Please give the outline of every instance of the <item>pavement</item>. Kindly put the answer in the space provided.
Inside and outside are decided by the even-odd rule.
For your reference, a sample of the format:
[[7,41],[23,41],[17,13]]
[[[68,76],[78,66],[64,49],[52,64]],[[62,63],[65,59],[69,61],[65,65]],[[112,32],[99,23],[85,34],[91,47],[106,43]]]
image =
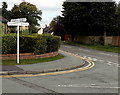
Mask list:
[[75,55],[70,54],[63,51],[59,51],[59,53],[65,56],[63,59],[55,60],[56,61],[46,62],[40,63],[27,65],[23,65],[7,66],[0,66],[2,72],[0,72],[1,75],[6,75],[21,74],[32,74],[45,73],[52,72],[61,71],[74,69],[78,68],[83,67],[86,65],[85,62],[86,64],[85,60],[84,60],[81,58],[75,57]]

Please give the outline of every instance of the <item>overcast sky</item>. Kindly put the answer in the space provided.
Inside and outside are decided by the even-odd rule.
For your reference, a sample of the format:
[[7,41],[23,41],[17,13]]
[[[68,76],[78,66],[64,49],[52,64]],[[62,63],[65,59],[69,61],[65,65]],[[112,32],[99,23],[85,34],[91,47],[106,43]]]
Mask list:
[[[46,24],[49,24],[50,22],[53,18],[54,17],[55,17],[62,14],[61,12],[62,10],[62,5],[65,0],[25,0],[25,1],[33,4],[37,6],[38,9],[42,10],[42,19],[40,23],[42,27],[43,26]],[[21,3],[23,0],[0,0],[1,5],[3,1],[4,2],[7,2],[8,6],[9,11],[14,5],[14,4],[18,4],[17,5]],[[118,2],[120,1],[120,0],[114,0]]]

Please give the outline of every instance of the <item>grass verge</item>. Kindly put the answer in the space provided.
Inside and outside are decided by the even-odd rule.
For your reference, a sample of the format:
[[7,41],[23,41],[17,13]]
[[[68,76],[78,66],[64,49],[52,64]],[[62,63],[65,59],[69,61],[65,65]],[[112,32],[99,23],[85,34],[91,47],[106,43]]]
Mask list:
[[80,46],[81,47],[93,49],[98,50],[109,52],[120,53],[120,46],[107,46],[97,45],[93,45],[83,44],[75,42],[72,42],[67,41],[63,42],[63,43],[71,45]]
[[1,65],[23,65],[32,64],[39,63],[52,61],[64,58],[64,56],[60,54],[54,57],[44,58],[32,59],[28,59],[20,60],[20,64],[17,64],[16,61],[17,60],[2,60],[2,64]]

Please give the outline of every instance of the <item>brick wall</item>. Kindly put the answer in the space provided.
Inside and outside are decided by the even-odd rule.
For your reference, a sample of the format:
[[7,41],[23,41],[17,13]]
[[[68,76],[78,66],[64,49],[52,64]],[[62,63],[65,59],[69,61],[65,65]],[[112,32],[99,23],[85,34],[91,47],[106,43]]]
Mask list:
[[[24,53],[20,54],[20,59],[33,59],[42,58],[53,57],[58,55],[58,52],[52,52],[50,53],[43,54],[37,55],[36,55],[33,53]],[[16,60],[17,58],[17,54],[0,54],[0,59],[3,60]]]

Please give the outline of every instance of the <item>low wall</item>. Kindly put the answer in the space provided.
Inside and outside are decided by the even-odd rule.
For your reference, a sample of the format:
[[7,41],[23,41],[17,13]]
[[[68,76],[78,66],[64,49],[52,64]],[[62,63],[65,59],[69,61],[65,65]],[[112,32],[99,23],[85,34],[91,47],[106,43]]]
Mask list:
[[78,35],[75,37],[75,41],[87,44],[95,44],[99,42],[100,38],[100,36],[81,36]]
[[[37,55],[36,55],[33,53],[21,53],[20,55],[20,59],[33,59],[42,58],[53,57],[58,55],[58,52],[52,52],[50,53],[43,54]],[[0,59],[3,60],[16,60],[17,58],[17,54],[0,54]]]
[[106,36],[105,39],[105,45],[111,45],[120,46],[120,36]]
[[[76,41],[87,44],[100,44],[98,43],[102,41],[100,41],[101,36],[79,36],[79,35],[75,37],[75,41]],[[120,46],[120,36],[108,36],[104,37],[103,35],[103,39],[104,45],[111,45],[116,46]]]

